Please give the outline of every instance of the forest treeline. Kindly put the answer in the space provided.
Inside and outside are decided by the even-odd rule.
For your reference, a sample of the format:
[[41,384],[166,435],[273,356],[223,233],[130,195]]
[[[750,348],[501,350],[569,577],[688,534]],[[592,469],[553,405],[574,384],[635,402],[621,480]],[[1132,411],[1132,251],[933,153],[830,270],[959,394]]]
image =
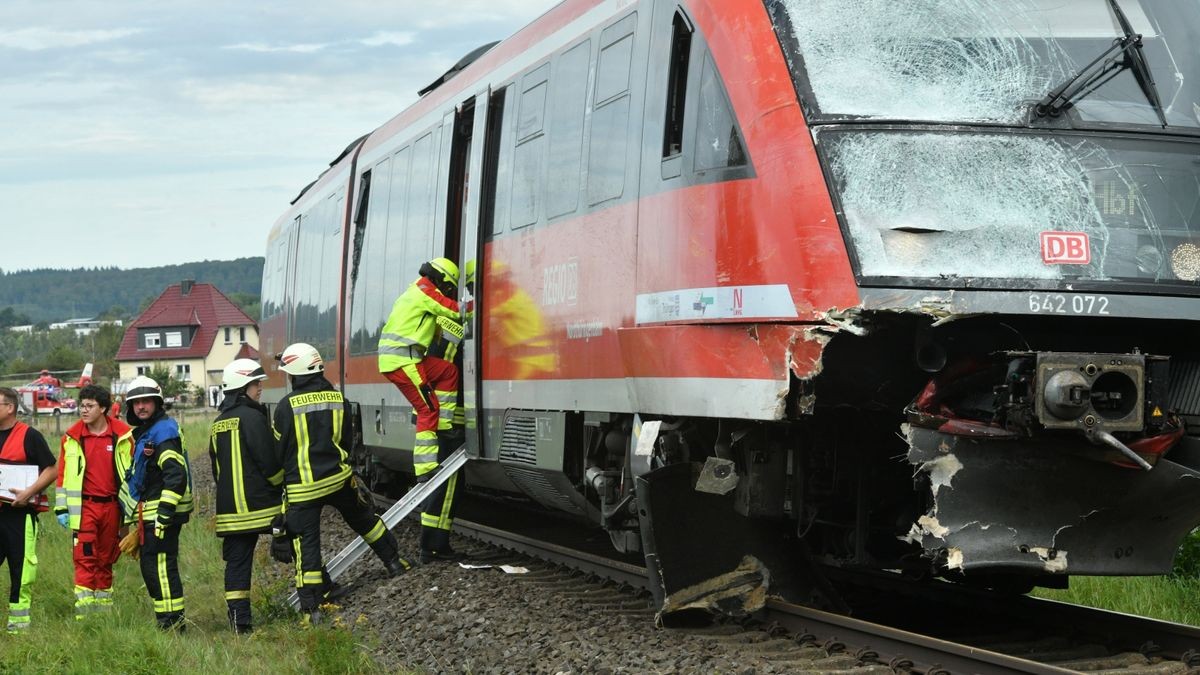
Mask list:
[[228,296],[236,293],[256,297],[260,295],[264,257],[251,257],[227,261],[205,261],[148,268],[124,269],[113,267],[80,268],[71,270],[42,269],[7,272],[0,270],[0,327],[30,323],[53,323],[75,318],[135,316],[169,285],[188,279],[213,284]]
[[[0,274],[0,380],[19,379],[31,372],[45,368],[54,371],[78,371],[87,362],[94,362],[97,380],[109,380],[117,375],[115,356],[128,324],[170,285],[188,279],[212,284],[257,322],[261,312],[259,299],[263,257],[225,261],[209,261],[143,269],[96,268],[69,270],[35,270]],[[108,325],[90,335],[78,336],[72,328],[49,330],[47,324],[78,318],[122,319],[123,326]],[[36,328],[29,332],[10,331],[8,327],[35,323]]]

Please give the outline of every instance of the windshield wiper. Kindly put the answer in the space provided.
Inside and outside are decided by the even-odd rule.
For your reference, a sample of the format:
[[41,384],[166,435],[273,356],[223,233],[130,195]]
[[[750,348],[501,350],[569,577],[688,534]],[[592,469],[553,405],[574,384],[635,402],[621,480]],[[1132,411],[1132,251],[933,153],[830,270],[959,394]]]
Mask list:
[[[1163,127],[1168,125],[1149,67],[1142,49],[1142,35],[1133,32],[1130,22],[1115,0],[1107,0],[1123,31],[1123,36],[1116,39],[1110,47],[1035,105],[1034,110],[1037,115],[1043,117],[1057,117],[1073,106],[1074,102],[1091,94],[1126,68],[1131,69],[1142,91],[1154,109]],[[1123,55],[1124,59],[1117,60],[1118,55]]]

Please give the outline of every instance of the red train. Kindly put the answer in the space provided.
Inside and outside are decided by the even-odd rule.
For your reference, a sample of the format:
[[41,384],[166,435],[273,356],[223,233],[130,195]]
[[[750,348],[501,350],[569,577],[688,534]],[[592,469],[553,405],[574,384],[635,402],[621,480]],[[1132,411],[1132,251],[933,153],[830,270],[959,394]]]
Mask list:
[[[463,370],[473,490],[527,500],[605,530],[618,550],[644,555],[665,608],[717,602],[712,589],[733,578],[802,578],[809,562],[931,573],[992,587],[1062,586],[1070,575],[1163,574],[1200,515],[1200,67],[1195,58],[1200,8],[1184,3],[989,0],[837,3],[826,0],[566,0],[509,39],[470,55],[427,88],[418,102],[346,149],[277,222],[269,238],[263,290],[263,350],[271,355],[293,341],[309,341],[328,356],[331,376],[361,406],[368,473],[376,486],[403,485],[414,434],[406,401],[376,371],[375,343],[391,303],[425,260],[445,254],[476,273]],[[284,376],[272,367],[267,398],[282,396]]]

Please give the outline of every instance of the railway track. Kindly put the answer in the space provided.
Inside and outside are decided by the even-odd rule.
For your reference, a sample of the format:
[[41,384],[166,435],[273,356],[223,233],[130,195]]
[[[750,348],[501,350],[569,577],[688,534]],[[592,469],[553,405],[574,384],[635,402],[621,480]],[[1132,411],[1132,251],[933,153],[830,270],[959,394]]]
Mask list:
[[[773,672],[923,673],[1037,673],[1104,672],[1126,675],[1200,672],[1200,629],[1073,605],[1024,597],[1008,597],[946,583],[919,584],[886,574],[847,574],[838,570],[831,581],[851,599],[867,590],[871,602],[850,602],[858,618],[833,614],[771,598],[764,611],[747,620],[667,629],[700,639],[733,661],[761,664]],[[539,537],[460,519],[455,522],[455,531],[473,541],[472,559],[510,563],[515,553],[532,572],[521,579],[542,592],[563,594],[595,611],[654,621],[645,567],[573,546],[548,542]]]

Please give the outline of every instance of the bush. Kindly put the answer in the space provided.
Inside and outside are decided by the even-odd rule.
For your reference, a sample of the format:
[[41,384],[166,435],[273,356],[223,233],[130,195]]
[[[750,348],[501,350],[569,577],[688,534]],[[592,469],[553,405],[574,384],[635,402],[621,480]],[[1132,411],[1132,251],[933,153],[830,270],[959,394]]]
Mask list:
[[1173,571],[1171,577],[1181,579],[1200,579],[1200,527],[1190,533],[1182,542],[1175,558]]

